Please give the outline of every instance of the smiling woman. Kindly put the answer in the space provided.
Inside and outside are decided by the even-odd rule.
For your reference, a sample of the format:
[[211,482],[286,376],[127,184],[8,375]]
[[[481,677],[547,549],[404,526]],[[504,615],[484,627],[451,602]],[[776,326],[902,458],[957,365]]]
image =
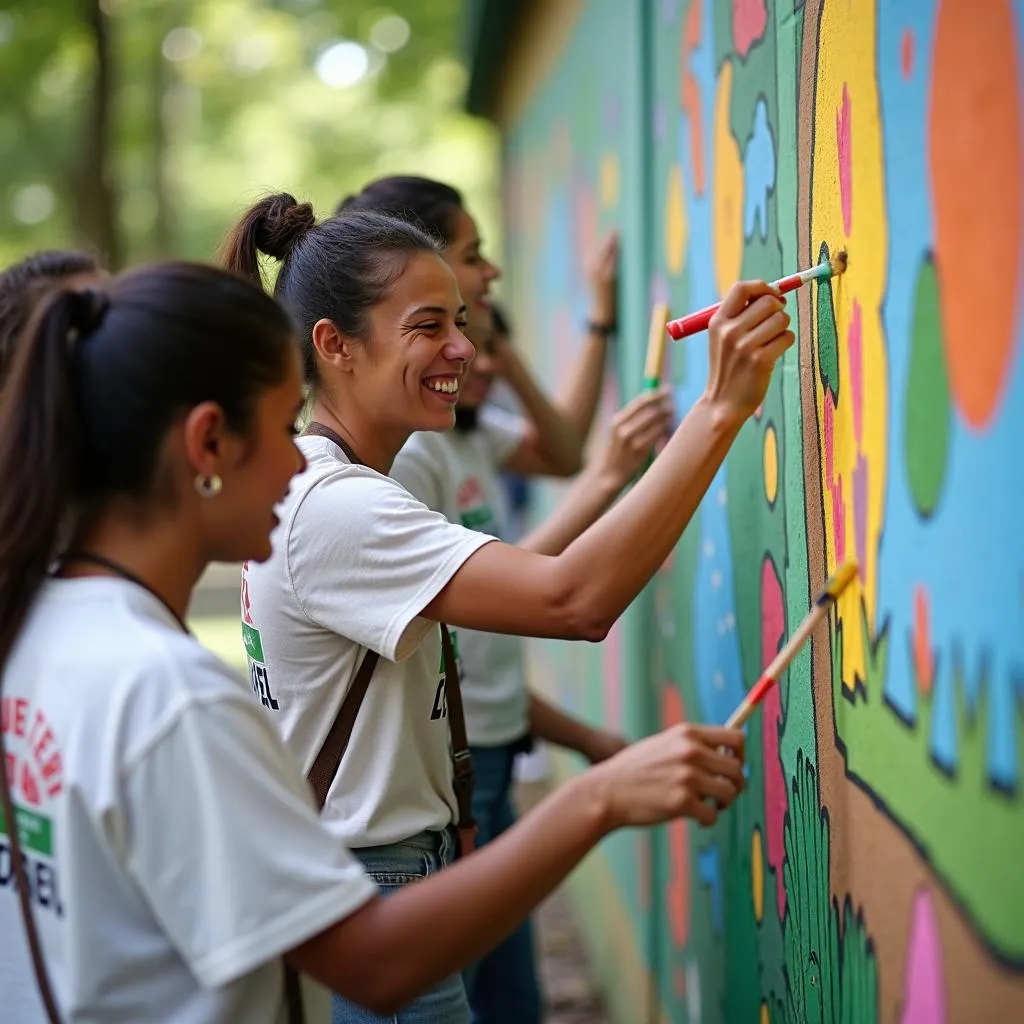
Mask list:
[[[396,889],[454,860],[457,827],[463,850],[472,827],[466,772],[469,762],[457,677],[458,645],[439,624],[520,635],[599,640],[664,561],[687,524],[741,425],[763,399],[775,360],[794,341],[780,297],[764,282],[741,282],[730,291],[710,331],[711,371],[707,394],[692,409],[647,474],[617,506],[556,556],[529,553],[451,522],[415,499],[387,473],[412,432],[451,429],[460,382],[475,351],[463,334],[464,310],[455,276],[432,238],[409,222],[352,210],[317,225],[311,208],[282,193],[257,203],[240,221],[224,248],[227,266],[257,279],[259,251],[283,261],[274,291],[298,322],[307,380],[312,389],[313,419],[300,445],[309,469],[295,481],[282,510],[272,558],[243,570],[244,633],[260,697],[317,788],[325,818],[385,891]],[[461,978],[452,976],[398,1016],[403,1024],[442,1019],[451,1024],[469,1022],[469,1010]],[[354,1023],[378,1019],[339,997],[334,1020]],[[715,808],[700,801],[692,813],[706,825],[715,819]]]

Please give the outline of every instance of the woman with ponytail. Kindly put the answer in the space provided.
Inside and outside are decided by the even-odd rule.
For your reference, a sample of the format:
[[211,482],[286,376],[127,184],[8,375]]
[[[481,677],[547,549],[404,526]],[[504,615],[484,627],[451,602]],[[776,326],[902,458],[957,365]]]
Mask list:
[[[457,645],[444,626],[518,635],[598,641],[663,563],[689,521],[740,428],[764,397],[775,361],[794,341],[780,295],[762,281],[736,284],[710,328],[711,372],[705,396],[690,410],[650,470],[618,505],[555,555],[528,552],[451,522],[416,500],[389,475],[395,457],[413,432],[451,430],[461,383],[474,351],[462,332],[467,310],[437,241],[409,222],[353,210],[318,224],[310,206],[282,193],[262,200],[248,211],[225,242],[226,266],[259,281],[261,252],[281,262],[274,292],[297,321],[313,417],[299,445],[309,464],[284,503],[272,558],[242,570],[243,629],[254,690],[322,796],[324,818],[389,894],[451,863],[471,832],[469,754],[456,675]],[[706,826],[739,790],[742,738],[737,731],[690,726],[695,772],[687,813]],[[465,1024],[471,1016],[461,978],[454,975],[394,1018],[405,1024]],[[487,914],[473,894],[453,888],[453,903],[416,936],[425,947],[434,944],[457,914]],[[335,1022],[378,1021],[344,1000],[335,1001]],[[509,887],[539,851],[525,846],[504,880]],[[466,860],[483,866],[493,849],[516,832],[515,827]],[[591,769],[592,774],[644,753],[634,746]]]
[[713,816],[702,795],[729,803],[740,783],[738,762],[715,753],[719,742],[739,746],[737,734],[677,727],[634,747],[571,782],[490,847],[441,874],[384,901],[346,847],[337,813],[322,821],[299,769],[243,683],[190,635],[184,621],[193,588],[209,561],[266,561],[277,508],[304,461],[293,434],[303,392],[291,321],[274,301],[237,276],[194,264],[161,264],[113,279],[97,290],[64,287],[45,300],[18,341],[0,397],[0,838],[0,984],[5,1022],[193,1021],[197,1024],[325,1024],[330,1015],[325,988],[376,1014],[391,1014],[470,962],[513,930],[603,836],[615,828],[657,823],[682,814]]

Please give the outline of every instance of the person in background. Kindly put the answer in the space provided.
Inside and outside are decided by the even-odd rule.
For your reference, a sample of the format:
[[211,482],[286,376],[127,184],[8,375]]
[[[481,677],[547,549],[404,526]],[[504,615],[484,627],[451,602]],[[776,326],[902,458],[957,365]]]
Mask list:
[[[535,740],[570,749],[594,765],[621,749],[627,742],[616,734],[588,725],[527,689],[520,637],[463,629],[459,631],[461,678],[468,734],[476,775],[473,810],[481,846],[502,833],[514,823],[512,783],[517,756],[530,751]],[[415,432],[395,458],[390,474],[426,506],[467,527],[511,542],[510,516],[500,480],[503,459],[523,434],[513,426],[502,434],[481,412],[499,375],[508,341],[495,330],[485,335],[463,379],[452,432]],[[638,395],[616,415],[602,448],[586,465],[548,521],[516,542],[519,548],[556,556],[601,515],[640,469],[656,443],[668,437],[673,412],[666,391]],[[474,1019],[482,1024],[540,1024],[542,1007],[531,924],[527,922],[469,972],[466,981]]]
[[[554,556],[510,546],[431,511],[388,475],[395,457],[414,432],[451,430],[466,370],[476,352],[463,333],[467,303],[436,240],[406,220],[355,210],[318,224],[310,206],[283,192],[263,199],[244,214],[226,240],[222,259],[231,270],[261,282],[261,253],[281,261],[273,290],[299,326],[312,417],[299,444],[308,464],[283,503],[272,557],[243,569],[242,614],[255,693],[305,770],[311,771],[336,723],[347,722],[347,738],[324,786],[324,817],[386,892],[392,893],[454,861],[456,832],[466,853],[473,824],[466,783],[472,760],[450,728],[459,710],[452,639],[443,625],[491,633],[599,641],[663,563],[683,532],[743,423],[763,399],[776,360],[794,341],[779,293],[761,281],[737,284],[727,296],[709,332],[710,371],[706,393],[687,414],[650,469],[616,506]],[[399,1014],[401,1022],[437,1020],[465,1024],[469,1010],[461,977],[455,974]],[[414,937],[427,947],[451,924],[442,912]],[[375,1021],[348,1000],[335,1002],[335,1021]],[[708,772],[733,761],[709,749]],[[350,693],[361,694],[353,716],[340,717]],[[455,901],[482,913],[468,891]],[[465,863],[487,855],[490,843]]]
[[31,255],[0,272],[0,383],[2,383],[16,343],[26,327],[30,314],[46,291],[58,284],[86,284],[104,277],[94,257],[89,253],[71,250],[44,250]]
[[[610,232],[587,262],[591,299],[584,340],[563,394],[552,402],[515,348],[505,343],[499,351],[501,377],[521,406],[523,418],[514,422],[515,437],[509,434],[510,420],[494,407],[466,409],[465,421],[502,434],[508,447],[501,460],[508,471],[526,476],[570,477],[581,470],[585,444],[600,400],[609,338],[615,330],[615,294],[618,258],[618,235]],[[460,193],[449,185],[418,176],[390,176],[370,182],[358,193],[339,202],[336,214],[357,211],[379,212],[410,220],[440,242],[442,257],[453,272],[466,310],[467,325],[482,338],[494,329],[489,287],[501,275],[500,269],[486,257],[476,221],[466,208]]]
[[[86,289],[62,286],[35,312],[14,351],[0,398],[0,783],[4,823],[0,855],[9,868],[0,887],[0,981],[4,1019],[24,1024],[96,1021],[187,1021],[199,1024],[324,1024],[330,1017],[324,987],[377,1014],[391,1014],[501,940],[613,829],[659,823],[685,814],[708,824],[742,789],[742,733],[694,726],[674,727],[581,775],[484,851],[384,901],[331,822],[318,817],[306,780],[242,681],[190,634],[183,620],[194,588],[208,561],[267,560],[279,504],[305,461],[295,442],[295,425],[303,400],[300,362],[289,317],[269,296],[232,274],[195,264],[158,264]],[[283,963],[308,978],[300,987],[285,987]]]

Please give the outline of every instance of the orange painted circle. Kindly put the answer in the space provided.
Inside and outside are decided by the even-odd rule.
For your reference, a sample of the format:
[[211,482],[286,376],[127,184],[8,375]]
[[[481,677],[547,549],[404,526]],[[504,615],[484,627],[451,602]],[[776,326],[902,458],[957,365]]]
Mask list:
[[929,153],[936,232],[937,265],[944,338],[954,403],[968,424],[977,429],[985,428],[993,418],[1007,375],[1015,337],[1017,292],[1021,255],[1021,186],[1022,174],[1017,33],[1010,0],[987,0],[980,16],[978,0],[941,0],[937,19],[929,120]]

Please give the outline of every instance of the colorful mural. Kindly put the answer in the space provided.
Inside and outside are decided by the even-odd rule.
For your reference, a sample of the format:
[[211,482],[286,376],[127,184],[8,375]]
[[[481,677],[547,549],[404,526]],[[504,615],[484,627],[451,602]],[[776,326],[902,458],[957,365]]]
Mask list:
[[[862,576],[749,725],[750,787],[735,809],[710,831],[678,823],[647,839],[616,838],[605,853],[654,983],[653,1011],[674,1022],[968,1022],[1024,1020],[1024,892],[1018,867],[1024,844],[1024,545],[1016,522],[1024,496],[1024,326],[1021,321],[1024,0],[651,0],[633,5],[593,1],[581,7],[572,35],[507,133],[509,259],[515,303],[537,360],[554,378],[568,366],[585,301],[582,256],[602,228],[617,223],[630,241],[624,272],[625,329],[606,407],[638,385],[650,301],[663,298],[677,315],[715,301],[737,276],[774,277],[848,249],[848,274],[788,299],[799,335],[683,539],[637,609],[643,643],[612,646],[603,656],[569,645],[544,645],[536,662],[547,685],[578,711],[638,733],[684,717],[723,722],[838,562],[856,556]],[[707,371],[707,342],[698,336],[670,347],[671,377],[680,411],[700,396]],[[634,80],[609,73],[632,46],[641,55]]]

